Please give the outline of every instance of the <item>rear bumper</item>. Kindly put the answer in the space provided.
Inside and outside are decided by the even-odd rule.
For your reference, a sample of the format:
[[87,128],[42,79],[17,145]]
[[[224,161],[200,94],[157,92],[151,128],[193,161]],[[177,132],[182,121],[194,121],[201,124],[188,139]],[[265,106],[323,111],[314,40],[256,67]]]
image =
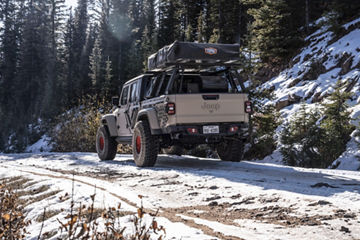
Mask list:
[[[179,141],[185,143],[214,143],[222,141],[225,138],[236,138],[243,139],[247,138],[248,134],[248,123],[240,123],[218,123],[196,124],[189,124],[183,125],[169,126],[165,128],[165,134],[169,134],[172,140]],[[219,127],[219,133],[209,134],[203,134],[203,126],[212,126],[217,124]],[[191,133],[187,130],[190,128],[197,128],[197,133]],[[231,132],[230,129],[232,127],[238,127],[238,130],[235,132]]]

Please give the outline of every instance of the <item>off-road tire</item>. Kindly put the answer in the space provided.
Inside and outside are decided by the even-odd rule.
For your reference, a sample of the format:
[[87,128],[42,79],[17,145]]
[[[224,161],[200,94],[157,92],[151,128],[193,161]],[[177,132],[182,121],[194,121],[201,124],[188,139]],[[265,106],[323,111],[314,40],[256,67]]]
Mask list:
[[150,167],[154,166],[156,162],[159,149],[159,141],[158,137],[152,135],[148,121],[140,121],[136,123],[134,128],[133,137],[132,141],[133,155],[135,163],[138,167]]
[[98,128],[98,129],[96,137],[96,150],[100,159],[104,161],[107,160],[112,160],[115,158],[117,151],[117,146],[118,144],[113,137],[111,137],[106,127],[102,126]]
[[217,153],[222,161],[227,161],[238,162],[242,160],[243,159],[244,145],[242,141],[240,140],[227,140],[218,144],[216,148]]
[[168,148],[163,148],[162,151],[164,154],[172,155],[175,155],[180,156],[184,154],[184,148],[182,146],[178,145],[174,145]]

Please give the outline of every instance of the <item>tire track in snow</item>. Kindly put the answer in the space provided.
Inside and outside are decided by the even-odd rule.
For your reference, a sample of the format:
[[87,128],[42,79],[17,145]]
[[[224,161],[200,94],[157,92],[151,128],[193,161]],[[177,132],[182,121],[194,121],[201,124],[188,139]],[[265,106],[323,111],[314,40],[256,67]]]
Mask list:
[[[173,213],[173,210],[168,212],[166,208],[161,208],[157,215],[157,216],[166,218],[172,222],[181,222],[192,228],[196,228],[202,231],[204,234],[226,240],[241,240],[243,239],[236,236],[229,236],[217,231],[215,231],[211,228],[205,225],[199,224],[192,220],[187,220]],[[62,176],[55,175],[35,172],[26,170],[19,170],[22,172],[38,176],[45,177],[60,179],[77,182],[83,184],[99,189],[115,197],[133,207],[138,208],[137,204],[125,198],[118,195],[118,194],[114,193],[103,187],[97,186],[88,182],[61,174]],[[154,214],[157,212],[153,210],[144,208],[146,213]],[[74,173],[73,176],[79,176]],[[46,170],[51,171],[50,168]]]

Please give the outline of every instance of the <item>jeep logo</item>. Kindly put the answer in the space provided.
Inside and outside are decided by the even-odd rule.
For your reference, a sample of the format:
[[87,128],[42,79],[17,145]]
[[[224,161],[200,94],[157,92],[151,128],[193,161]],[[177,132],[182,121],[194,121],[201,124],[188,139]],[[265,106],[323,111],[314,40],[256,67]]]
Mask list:
[[205,53],[209,55],[213,55],[217,54],[217,49],[212,47],[208,47],[210,48],[205,48]]
[[204,110],[206,110],[210,112],[208,113],[213,113],[214,111],[218,111],[220,108],[220,104],[218,103],[211,104],[204,102],[204,104],[200,107]]

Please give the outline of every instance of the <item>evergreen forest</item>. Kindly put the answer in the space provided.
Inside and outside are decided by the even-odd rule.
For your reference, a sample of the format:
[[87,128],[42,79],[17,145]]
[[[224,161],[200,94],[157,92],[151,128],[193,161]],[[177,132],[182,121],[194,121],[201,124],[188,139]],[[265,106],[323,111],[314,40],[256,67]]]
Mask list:
[[177,40],[183,41],[221,43],[239,43],[244,59],[243,73],[244,78],[265,82],[284,68],[305,43],[305,37],[316,30],[313,22],[326,14],[335,31],[342,31],[337,27],[360,13],[360,2],[352,0],[78,0],[75,8],[69,7],[64,0],[0,0],[0,151],[23,151],[25,147],[37,140],[47,124],[59,119],[63,113],[77,106],[85,96],[90,96],[110,102],[113,95],[117,95],[123,84],[128,80],[146,71],[147,57],[162,47]]

